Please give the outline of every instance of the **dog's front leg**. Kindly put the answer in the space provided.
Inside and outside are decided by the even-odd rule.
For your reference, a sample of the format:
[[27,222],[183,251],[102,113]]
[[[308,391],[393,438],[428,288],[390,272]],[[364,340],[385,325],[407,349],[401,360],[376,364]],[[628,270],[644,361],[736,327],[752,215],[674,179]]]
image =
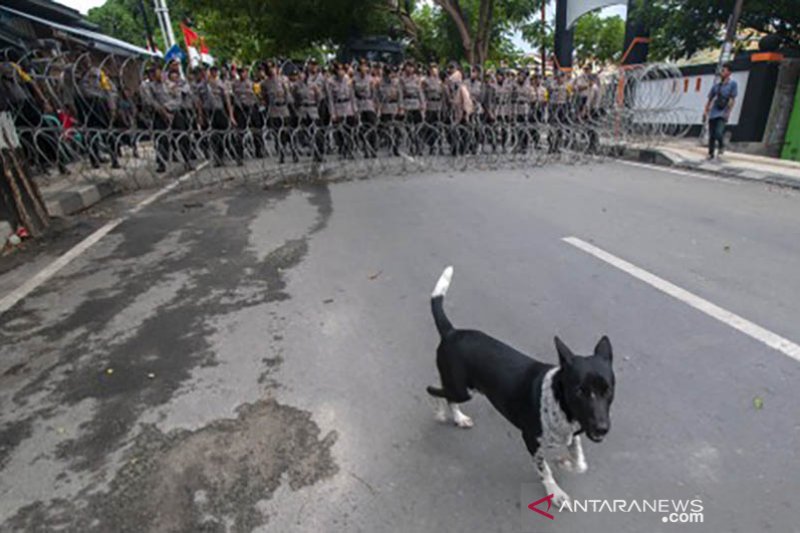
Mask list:
[[571,500],[569,496],[557,483],[554,478],[551,470],[540,449],[534,457],[534,461],[537,469],[538,474],[547,494],[553,494],[552,503],[560,509],[563,504],[571,505]]
[[582,447],[581,440],[579,435],[574,435],[567,446],[568,451],[568,455],[559,460],[559,465],[565,469],[577,473],[584,473],[587,471],[588,467]]
[[554,478],[550,467],[544,457],[542,449],[539,444],[539,438],[531,432],[523,432],[523,438],[529,452],[532,455],[538,475],[545,489],[547,495],[553,494],[552,503],[560,509],[564,503],[571,505],[571,500],[567,493],[558,485]]

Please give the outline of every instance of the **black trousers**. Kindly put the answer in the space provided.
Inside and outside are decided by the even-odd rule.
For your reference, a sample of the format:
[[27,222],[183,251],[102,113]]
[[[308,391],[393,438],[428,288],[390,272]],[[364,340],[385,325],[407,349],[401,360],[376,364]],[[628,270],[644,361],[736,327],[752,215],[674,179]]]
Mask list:
[[237,128],[240,133],[237,143],[238,156],[241,160],[244,156],[244,135],[248,130],[252,133],[255,155],[255,157],[260,158],[264,157],[264,146],[263,135],[264,121],[261,112],[257,106],[246,106],[238,105],[234,107],[234,117],[237,124]]
[[83,98],[79,96],[76,100],[79,117],[86,130],[84,136],[92,166],[98,166],[101,143],[105,143],[109,153],[114,167],[118,166],[115,135],[111,130],[112,121],[110,109],[106,100],[102,98],[92,97]]
[[215,165],[222,165],[225,154],[225,139],[230,127],[230,122],[227,113],[222,109],[215,109],[208,112],[210,129],[210,141],[213,161]]
[[412,155],[419,155],[422,151],[422,141],[418,126],[423,123],[423,118],[422,111],[418,109],[414,110],[407,110],[405,122],[409,141],[409,148]]
[[720,151],[724,151],[724,133],[726,122],[725,118],[721,117],[716,117],[718,118],[709,119],[708,132],[709,143],[708,146],[708,153],[712,158],[715,154],[716,145]]
[[388,143],[392,153],[395,156],[399,155],[399,144],[401,133],[400,126],[397,124],[396,115],[387,113],[381,113],[379,127],[383,137]]
[[556,153],[560,151],[564,138],[564,130],[568,117],[569,113],[567,104],[554,104],[550,109],[550,120],[551,130],[549,140],[549,149],[550,153]]
[[[425,111],[425,124],[423,127],[423,134],[422,132],[423,141],[429,148],[430,154],[433,155],[436,150],[436,144],[440,140],[442,128],[442,112],[438,110],[434,111]],[[441,152],[441,146],[439,148]]]
[[352,158],[354,153],[353,138],[353,133],[356,129],[358,125],[355,115],[349,115],[344,117],[339,117],[338,120],[332,122],[332,127],[334,127],[334,141],[337,147],[340,156],[345,157]]
[[285,117],[273,116],[268,118],[267,123],[268,128],[273,132],[275,148],[279,156],[279,162],[283,163],[285,159],[285,153],[287,149],[290,149],[294,159],[297,159],[296,151],[291,142],[291,134],[290,130],[291,122],[290,117]]
[[360,121],[358,129],[358,137],[359,143],[363,146],[364,156],[368,158],[376,156],[377,150],[377,124],[378,120],[377,115],[374,111],[361,111],[359,114]]

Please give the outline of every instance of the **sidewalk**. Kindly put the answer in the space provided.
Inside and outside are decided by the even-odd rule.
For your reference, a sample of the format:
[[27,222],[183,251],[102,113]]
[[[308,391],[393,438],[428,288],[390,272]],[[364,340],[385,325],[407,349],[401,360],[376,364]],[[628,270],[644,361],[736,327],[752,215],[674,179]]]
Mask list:
[[707,148],[700,145],[696,139],[683,139],[653,147],[633,147],[626,149],[624,157],[644,162],[707,172],[728,177],[750,180],[800,189],[800,163],[781,159],[727,151],[721,158],[711,161],[707,160]]

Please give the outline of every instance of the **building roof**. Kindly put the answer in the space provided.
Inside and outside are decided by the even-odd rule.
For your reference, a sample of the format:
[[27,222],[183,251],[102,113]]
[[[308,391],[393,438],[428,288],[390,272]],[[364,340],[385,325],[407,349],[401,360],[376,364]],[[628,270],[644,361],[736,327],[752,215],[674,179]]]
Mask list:
[[[36,23],[79,37],[95,49],[109,53],[129,55],[141,55],[152,56],[156,55],[149,50],[86,28],[64,24],[26,12],[0,5],[0,12],[23,18]],[[27,0],[32,6],[35,2],[58,5],[47,0]],[[64,10],[73,11],[61,5]]]

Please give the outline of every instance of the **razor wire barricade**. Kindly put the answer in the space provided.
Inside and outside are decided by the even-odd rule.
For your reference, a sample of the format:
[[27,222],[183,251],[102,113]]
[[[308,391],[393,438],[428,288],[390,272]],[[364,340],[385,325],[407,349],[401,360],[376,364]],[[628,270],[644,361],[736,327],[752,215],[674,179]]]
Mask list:
[[[44,181],[62,176],[72,180],[115,180],[124,188],[151,186],[199,168],[187,183],[219,183],[239,177],[269,180],[278,177],[332,175],[358,177],[392,173],[510,167],[528,169],[554,162],[579,163],[611,155],[632,144],[653,145],[685,132],[678,109],[680,70],[663,63],[623,68],[574,79],[559,76],[553,80],[511,74],[503,81],[489,74],[467,84],[484,83],[483,91],[461,90],[460,74],[440,78],[440,92],[431,89],[436,77],[419,77],[419,92],[391,68],[376,73],[366,86],[361,74],[326,74],[267,63],[227,72],[217,70],[184,72],[173,65],[163,70],[137,58],[82,53],[38,56],[35,50],[19,57],[6,50],[1,53],[0,104],[13,118],[27,166]],[[362,106],[365,93],[372,103]],[[416,106],[408,93],[421,100]]]

